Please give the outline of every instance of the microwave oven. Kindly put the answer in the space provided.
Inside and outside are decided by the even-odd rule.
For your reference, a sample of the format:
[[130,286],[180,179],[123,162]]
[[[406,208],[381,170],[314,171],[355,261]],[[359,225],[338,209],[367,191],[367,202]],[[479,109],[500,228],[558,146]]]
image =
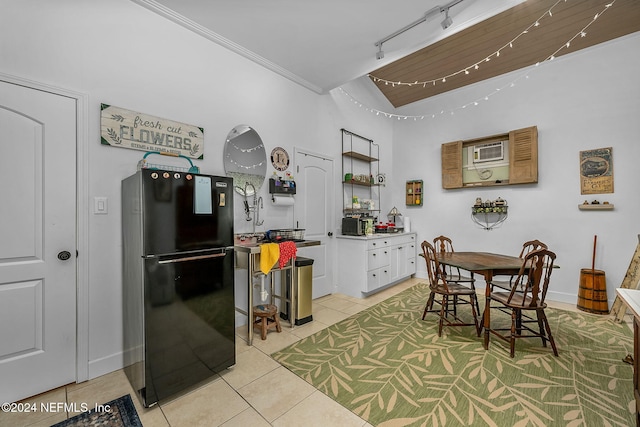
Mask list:
[[364,236],[366,233],[367,222],[366,219],[360,218],[354,218],[349,217],[345,218],[342,218],[342,235],[360,236]]

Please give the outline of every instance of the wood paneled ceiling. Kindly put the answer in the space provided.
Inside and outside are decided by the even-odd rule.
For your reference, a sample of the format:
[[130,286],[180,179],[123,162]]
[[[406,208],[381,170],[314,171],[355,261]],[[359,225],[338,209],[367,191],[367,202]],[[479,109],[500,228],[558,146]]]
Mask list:
[[[400,107],[439,94],[533,65],[546,60],[559,49],[555,57],[570,53],[635,32],[640,31],[640,0],[529,0],[521,4],[390,64],[371,72],[369,76],[394,107]],[[389,82],[411,83],[416,82],[429,82],[426,84],[393,84]],[[536,22],[540,23],[518,37],[522,32]],[[586,25],[585,36],[579,35]],[[511,48],[508,43],[517,37]],[[494,55],[500,49],[500,56]],[[473,66],[478,63],[478,70]]]

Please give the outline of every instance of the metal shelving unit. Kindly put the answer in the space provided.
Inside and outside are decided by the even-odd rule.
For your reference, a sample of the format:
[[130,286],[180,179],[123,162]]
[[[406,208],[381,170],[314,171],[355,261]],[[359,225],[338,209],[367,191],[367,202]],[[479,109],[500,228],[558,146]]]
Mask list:
[[369,139],[342,128],[342,140],[343,216],[359,216],[378,217],[380,210],[380,186],[375,179],[379,173],[379,146]]

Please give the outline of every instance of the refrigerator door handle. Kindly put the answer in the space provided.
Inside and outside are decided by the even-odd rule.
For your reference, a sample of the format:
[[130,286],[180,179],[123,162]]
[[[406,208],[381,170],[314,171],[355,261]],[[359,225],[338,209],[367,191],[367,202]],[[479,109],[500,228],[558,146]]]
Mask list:
[[175,258],[160,260],[159,259],[158,264],[164,264],[184,262],[198,260],[222,257],[226,256],[225,252],[220,253],[194,256],[179,258]]

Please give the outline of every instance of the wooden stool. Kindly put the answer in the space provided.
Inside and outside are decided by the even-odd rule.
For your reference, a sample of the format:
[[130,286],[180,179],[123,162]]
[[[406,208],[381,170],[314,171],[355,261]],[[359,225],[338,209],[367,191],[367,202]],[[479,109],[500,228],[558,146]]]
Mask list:
[[261,305],[253,306],[254,327],[259,326],[261,330],[261,336],[262,340],[265,340],[269,329],[276,328],[277,332],[281,332],[281,326],[277,312],[278,310],[276,306],[271,304],[265,304]]

